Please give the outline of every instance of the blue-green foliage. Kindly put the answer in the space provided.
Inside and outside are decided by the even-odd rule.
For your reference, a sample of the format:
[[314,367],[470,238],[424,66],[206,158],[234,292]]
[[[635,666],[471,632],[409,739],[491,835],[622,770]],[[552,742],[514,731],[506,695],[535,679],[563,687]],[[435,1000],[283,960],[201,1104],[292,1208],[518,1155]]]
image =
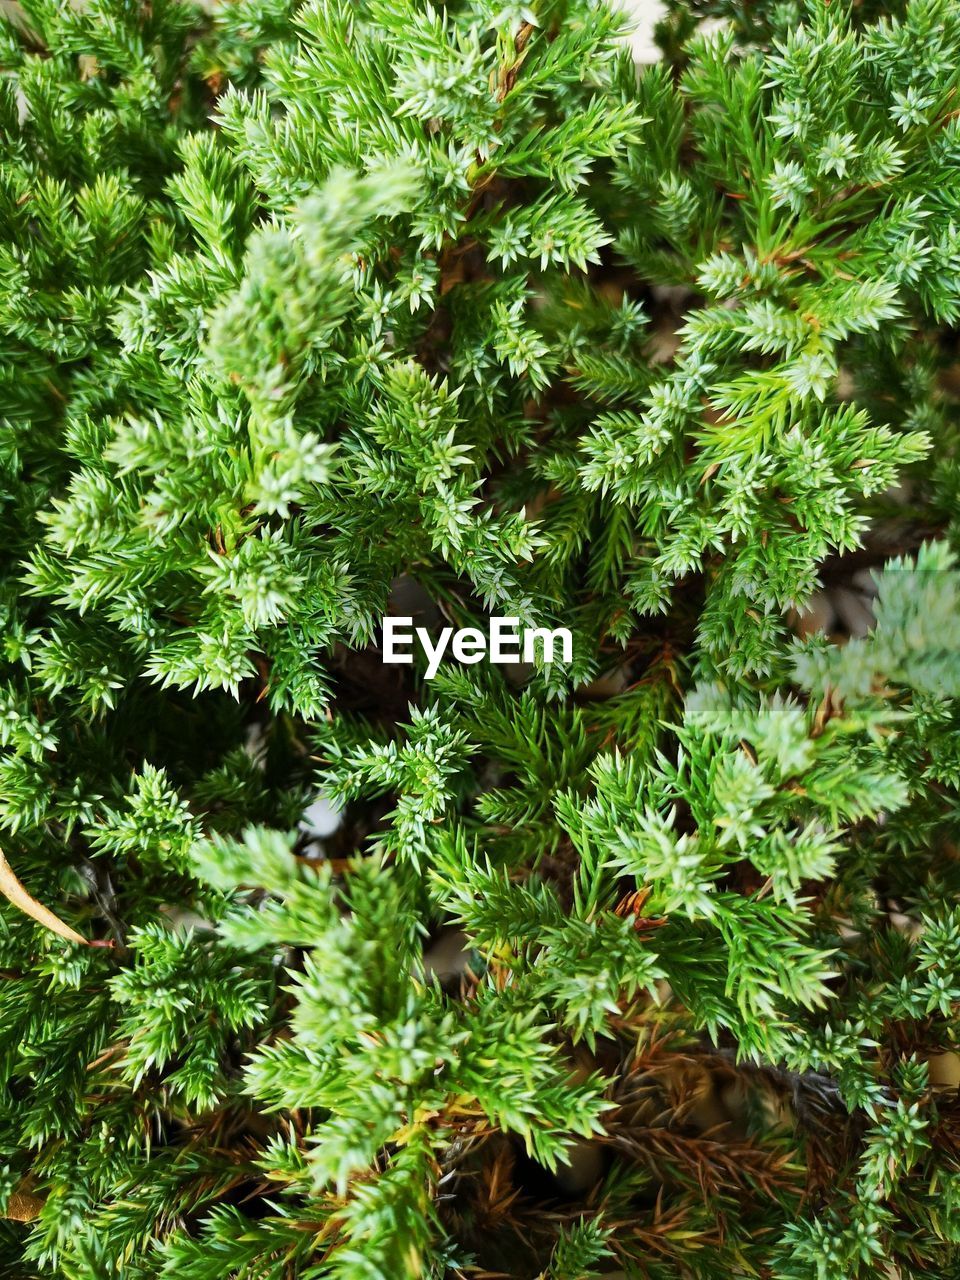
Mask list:
[[[659,32],[666,59],[637,73],[624,40],[627,19],[595,0],[226,2],[26,0],[4,7],[0,88],[0,849],[0,1273],[85,1280],[548,1278],[855,1280],[952,1276],[960,1264],[957,1084],[948,1088],[960,1024],[960,604],[956,325],[960,322],[960,11],[946,0],[867,4],[671,0]],[[524,668],[383,666],[378,627],[407,593],[426,625],[482,625],[490,613],[573,630],[573,660]],[[879,574],[870,634],[798,637],[797,611],[865,568]],[[341,811],[338,831],[316,839],[308,820],[318,793]],[[93,945],[72,944],[41,924],[38,903]]]

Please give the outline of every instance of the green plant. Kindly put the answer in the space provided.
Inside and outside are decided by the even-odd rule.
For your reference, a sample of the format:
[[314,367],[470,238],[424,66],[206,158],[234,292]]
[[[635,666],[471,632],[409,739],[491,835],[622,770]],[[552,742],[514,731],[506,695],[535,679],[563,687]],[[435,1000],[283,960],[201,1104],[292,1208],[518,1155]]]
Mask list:
[[[950,3],[671,4],[660,31],[666,59],[638,74],[622,39],[626,19],[590,0],[522,4],[239,0],[198,9],[170,0],[24,0],[4,16],[0,110],[0,499],[2,503],[0,757],[0,1272],[12,1276],[395,1280],[450,1276],[834,1279],[953,1276],[960,1265],[960,1100],[950,1078],[960,1003],[960,571],[957,567],[957,322],[960,317],[960,11]],[[424,625],[482,626],[491,613],[574,633],[571,659],[524,667],[383,665],[377,646],[383,616],[415,610]],[[845,590],[863,569],[880,573],[870,634],[798,636],[798,614],[821,587]],[[341,811],[336,832],[316,839],[303,815],[319,792]]]

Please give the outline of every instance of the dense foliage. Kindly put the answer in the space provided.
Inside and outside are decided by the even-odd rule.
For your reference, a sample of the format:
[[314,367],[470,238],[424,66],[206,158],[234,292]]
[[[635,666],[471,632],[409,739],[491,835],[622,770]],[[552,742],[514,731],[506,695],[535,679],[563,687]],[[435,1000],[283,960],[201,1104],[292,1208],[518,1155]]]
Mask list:
[[[5,7],[0,86],[0,503],[0,847],[0,1274],[8,1277],[401,1280],[431,1277],[837,1280],[960,1276],[960,572],[957,568],[960,272],[960,10],[951,0],[671,3],[660,31],[665,60],[636,72],[619,15],[592,0],[458,0],[444,11],[417,0],[234,0],[197,9],[173,0],[25,0]],[[529,667],[383,665],[377,646],[383,616],[413,611],[425,626],[482,624],[491,613],[574,630],[573,661]],[[851,590],[877,570],[876,629],[809,626],[805,606]],[[341,811],[333,834],[312,829],[319,794]]]

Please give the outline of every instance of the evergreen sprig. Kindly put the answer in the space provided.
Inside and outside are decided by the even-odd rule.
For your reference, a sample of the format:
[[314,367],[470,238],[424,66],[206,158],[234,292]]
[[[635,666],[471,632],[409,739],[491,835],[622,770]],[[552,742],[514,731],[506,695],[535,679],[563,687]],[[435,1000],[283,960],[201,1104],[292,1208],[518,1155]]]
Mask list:
[[[0,576],[0,1271],[9,1277],[402,1280],[454,1277],[835,1280],[952,1276],[960,1265],[960,860],[960,613],[957,335],[960,318],[960,11],[949,2],[670,0],[658,31],[663,61],[636,69],[624,16],[597,0],[212,2],[23,0],[3,6],[0,46],[0,489],[5,535]],[[423,627],[483,626],[491,614],[572,631],[571,660],[497,666],[385,667],[378,640],[385,615],[415,613]],[[845,602],[847,626],[808,623],[833,595]],[[870,573],[871,625],[848,621]]]

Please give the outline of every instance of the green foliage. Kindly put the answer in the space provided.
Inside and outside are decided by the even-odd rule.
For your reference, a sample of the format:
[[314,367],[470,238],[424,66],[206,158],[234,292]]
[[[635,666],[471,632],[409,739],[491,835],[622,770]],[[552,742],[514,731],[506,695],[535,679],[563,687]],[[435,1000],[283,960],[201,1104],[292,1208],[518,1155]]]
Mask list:
[[[960,490],[957,327],[960,322],[960,11],[946,0],[872,4],[671,0],[659,29],[663,62],[637,70],[624,40],[628,21],[598,0],[454,1],[445,10],[411,0],[87,1],[3,4],[0,91],[0,663],[0,1274],[21,1277],[398,1280],[504,1275],[516,1280],[951,1277],[960,1266],[960,907]],[[378,644],[384,615],[414,613],[421,626],[484,626],[490,614],[573,632],[570,662],[386,667]],[[860,589],[874,574],[873,625],[811,633],[802,618]],[[337,829],[318,832],[318,801],[337,810]],[[91,945],[58,937],[43,907]]]

